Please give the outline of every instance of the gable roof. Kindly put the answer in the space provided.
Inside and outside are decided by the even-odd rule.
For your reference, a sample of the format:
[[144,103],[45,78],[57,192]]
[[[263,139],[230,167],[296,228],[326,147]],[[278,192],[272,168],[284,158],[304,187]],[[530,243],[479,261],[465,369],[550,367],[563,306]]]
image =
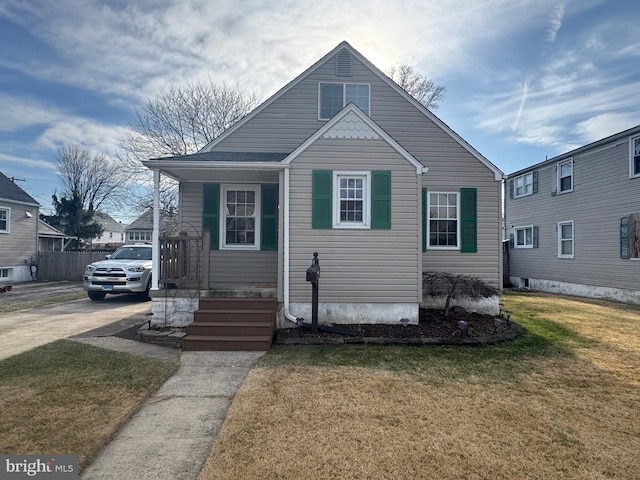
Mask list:
[[124,232],[127,225],[116,221],[109,215],[105,213],[101,212],[94,212],[94,222],[101,224],[106,232]]
[[403,89],[362,55],[347,42],[343,41],[294,79],[279,90],[268,99],[216,138],[202,148],[198,153],[209,151],[224,139],[231,135],[239,128],[250,120],[307,77],[315,70],[339,52],[345,49],[359,61],[368,68],[381,80],[403,97],[447,134],[464,149],[494,173],[495,180],[501,180],[504,176],[503,172],[475,149],[434,114]]
[[39,218],[39,224],[38,235],[39,237],[54,238],[58,238],[71,239],[76,237],[74,237],[66,234],[45,222],[45,221]]
[[390,136],[367,115],[353,103],[350,103],[291,153],[282,163],[289,164],[311,145],[322,136],[329,138],[357,138],[376,139],[381,138],[385,141],[404,158],[412,165],[416,168],[416,174],[420,175],[427,172],[428,168],[425,167]]
[[24,204],[39,207],[40,205],[37,201],[7,177],[0,172],[0,200]]
[[[149,208],[130,224],[125,229],[126,232],[135,231],[153,231],[153,208]],[[177,230],[177,215],[174,213],[165,212],[161,210],[160,215],[160,230],[165,234],[174,234]]]
[[527,167],[507,175],[505,178],[512,178],[520,175],[528,171],[540,168],[546,165],[552,164],[581,154],[588,151],[606,147],[608,144],[622,140],[628,141],[627,138],[640,134],[640,125],[631,128],[617,133],[583,146]]

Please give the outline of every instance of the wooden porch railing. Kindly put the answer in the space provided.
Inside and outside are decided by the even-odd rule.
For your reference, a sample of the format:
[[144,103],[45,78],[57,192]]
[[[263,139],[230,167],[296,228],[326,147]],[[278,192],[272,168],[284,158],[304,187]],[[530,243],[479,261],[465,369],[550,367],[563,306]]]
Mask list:
[[205,231],[203,235],[197,237],[182,235],[175,237],[160,237],[160,271],[159,282],[166,285],[172,284],[179,288],[208,288],[209,280],[209,249],[202,248],[209,245],[210,232]]

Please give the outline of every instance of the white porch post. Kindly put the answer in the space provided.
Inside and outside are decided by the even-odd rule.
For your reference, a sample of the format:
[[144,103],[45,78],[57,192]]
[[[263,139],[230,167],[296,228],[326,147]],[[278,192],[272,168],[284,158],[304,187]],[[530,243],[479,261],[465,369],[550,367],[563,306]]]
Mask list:
[[160,222],[160,202],[159,198],[160,184],[160,170],[153,170],[154,187],[153,208],[153,222],[152,245],[152,283],[151,290],[159,290],[160,259],[160,248],[159,244]]

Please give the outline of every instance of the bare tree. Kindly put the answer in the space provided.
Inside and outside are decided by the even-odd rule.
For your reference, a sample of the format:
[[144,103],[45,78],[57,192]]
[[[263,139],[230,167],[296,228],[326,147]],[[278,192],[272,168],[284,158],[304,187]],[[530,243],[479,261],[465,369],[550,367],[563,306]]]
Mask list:
[[[196,152],[214,139],[253,109],[258,103],[255,93],[250,93],[237,86],[233,87],[223,83],[216,83],[210,77],[207,81],[193,83],[183,86],[169,86],[152,99],[148,99],[140,109],[136,111],[136,118],[129,126],[118,155],[137,182],[143,186],[143,193],[138,200],[140,208],[150,204],[151,178],[148,171],[140,162],[151,158],[191,154]],[[174,184],[166,179],[161,187],[161,203],[166,207],[175,203],[176,193]]]
[[114,207],[120,204],[126,181],[126,177],[120,165],[109,159],[103,153],[92,153],[76,144],[63,146],[59,149],[56,156],[56,167],[64,190],[62,194],[70,198],[75,196],[81,202],[82,208],[88,211],[94,211],[106,206]]
[[437,84],[432,80],[427,78],[422,74],[416,71],[414,67],[404,63],[392,66],[387,72],[388,76],[393,80],[408,93],[430,110],[437,110],[439,104],[444,98],[446,91],[446,87]]

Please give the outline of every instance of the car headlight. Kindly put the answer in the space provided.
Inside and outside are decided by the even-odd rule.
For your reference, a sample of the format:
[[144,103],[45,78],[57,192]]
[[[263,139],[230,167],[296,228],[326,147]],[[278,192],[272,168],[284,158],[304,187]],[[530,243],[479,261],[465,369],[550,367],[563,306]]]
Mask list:
[[90,264],[85,267],[86,271],[90,273],[94,272],[94,271],[98,268]]
[[131,267],[126,267],[126,270],[132,272],[138,272],[136,273],[144,272],[145,268],[142,266],[129,266]]

